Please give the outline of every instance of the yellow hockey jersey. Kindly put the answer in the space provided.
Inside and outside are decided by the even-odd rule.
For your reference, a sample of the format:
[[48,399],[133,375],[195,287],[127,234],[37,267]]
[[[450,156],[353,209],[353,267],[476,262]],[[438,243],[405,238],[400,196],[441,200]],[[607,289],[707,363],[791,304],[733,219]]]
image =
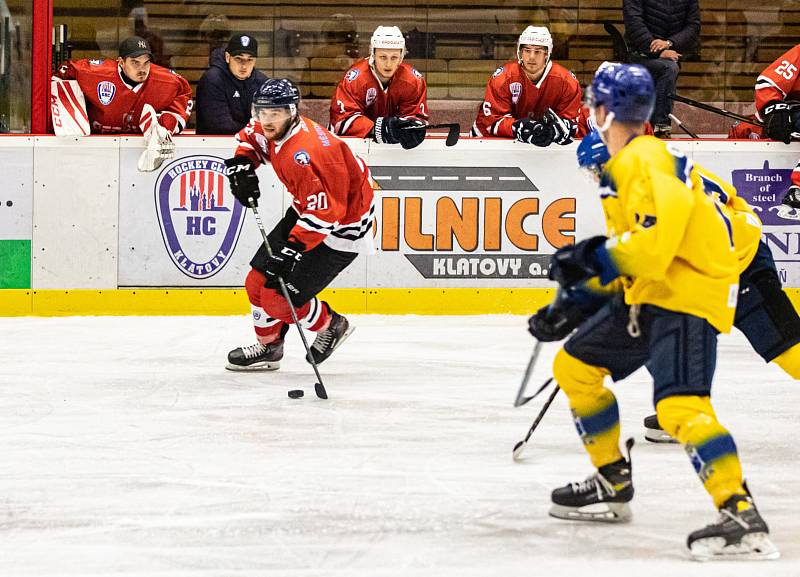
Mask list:
[[[732,211],[705,191],[701,172],[681,153],[652,136],[641,136],[635,138],[607,162],[601,184],[601,195],[609,238],[606,249],[623,278],[625,299],[628,304],[651,304],[670,310],[694,315],[705,319],[720,332],[728,332],[732,326],[738,292],[738,276],[742,269],[734,241],[735,235],[743,234],[740,219],[732,219]],[[720,186],[722,193],[728,192],[728,200],[736,197],[733,190]]]

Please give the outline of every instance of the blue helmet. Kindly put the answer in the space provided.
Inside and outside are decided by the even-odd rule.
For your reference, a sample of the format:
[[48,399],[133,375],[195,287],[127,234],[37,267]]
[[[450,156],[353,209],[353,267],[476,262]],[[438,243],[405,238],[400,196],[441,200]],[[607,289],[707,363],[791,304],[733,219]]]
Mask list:
[[592,130],[588,135],[584,137],[577,149],[577,159],[580,168],[587,169],[594,173],[600,173],[604,165],[610,158],[609,152],[605,144],[602,140],[600,134],[597,130]]
[[613,113],[614,119],[623,122],[644,122],[649,119],[655,104],[655,94],[654,85],[651,75],[643,66],[614,63],[604,63],[597,70],[590,86],[588,104],[593,109],[601,105],[605,106],[608,112]]
[[272,78],[267,80],[259,86],[254,95],[252,103],[254,109],[259,108],[274,108],[295,107],[294,112],[300,101],[300,92],[298,87],[289,79]]

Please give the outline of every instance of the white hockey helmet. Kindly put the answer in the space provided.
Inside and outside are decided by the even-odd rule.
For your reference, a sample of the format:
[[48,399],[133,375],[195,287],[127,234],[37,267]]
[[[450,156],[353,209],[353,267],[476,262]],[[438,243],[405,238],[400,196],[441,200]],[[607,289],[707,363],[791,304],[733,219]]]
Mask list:
[[405,57],[406,51],[405,39],[399,27],[395,26],[378,26],[373,33],[370,41],[369,64],[374,65],[374,53],[376,48],[395,49],[402,49],[402,57]]
[[517,58],[521,62],[521,46],[528,45],[542,46],[547,48],[548,52],[547,57],[548,62],[551,57],[553,49],[553,42],[552,37],[548,28],[544,27],[528,26],[519,36],[517,44]]

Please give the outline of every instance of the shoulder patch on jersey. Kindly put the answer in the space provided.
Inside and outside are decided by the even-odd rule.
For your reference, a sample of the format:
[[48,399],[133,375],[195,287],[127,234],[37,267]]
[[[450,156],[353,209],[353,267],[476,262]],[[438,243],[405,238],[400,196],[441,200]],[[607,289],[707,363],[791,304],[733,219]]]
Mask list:
[[367,107],[371,106],[376,99],[377,95],[377,91],[375,87],[370,87],[367,91],[366,96],[366,100],[365,104]]
[[297,164],[304,167],[309,165],[311,161],[310,156],[306,151],[301,149],[294,154],[294,159]]
[[107,81],[103,81],[97,84],[97,89],[98,97],[100,101],[104,106],[110,104],[114,97],[116,91],[116,87],[113,82]]
[[504,70],[504,66],[499,66],[495,71],[492,76],[495,77],[496,77],[503,73]]
[[519,99],[521,94],[522,84],[519,82],[512,82],[509,86],[510,92],[512,97],[512,101],[515,105]]
[[357,69],[353,68],[348,71],[345,76],[348,81],[351,82],[357,78],[361,72]]
[[416,68],[412,67],[411,70],[413,75],[418,78],[422,79],[423,77],[423,76]]
[[570,70],[567,70],[570,75],[573,79],[577,80],[577,78],[574,73]]
[[88,62],[91,65],[99,65],[103,64],[104,60],[105,59],[89,59]]

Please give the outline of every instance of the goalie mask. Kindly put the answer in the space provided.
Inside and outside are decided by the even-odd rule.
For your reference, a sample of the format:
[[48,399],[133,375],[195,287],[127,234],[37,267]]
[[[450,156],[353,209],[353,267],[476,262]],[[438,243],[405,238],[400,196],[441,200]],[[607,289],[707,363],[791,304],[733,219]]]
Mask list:
[[547,57],[545,64],[549,63],[553,49],[553,41],[549,29],[545,27],[528,26],[519,36],[517,44],[517,57],[519,62],[522,62],[521,48],[523,45],[540,46],[547,48]]
[[378,26],[375,30],[370,41],[369,65],[374,68],[374,61],[375,49],[383,48],[384,49],[398,49],[402,50],[401,59],[407,54],[405,39],[399,27],[395,26]]

